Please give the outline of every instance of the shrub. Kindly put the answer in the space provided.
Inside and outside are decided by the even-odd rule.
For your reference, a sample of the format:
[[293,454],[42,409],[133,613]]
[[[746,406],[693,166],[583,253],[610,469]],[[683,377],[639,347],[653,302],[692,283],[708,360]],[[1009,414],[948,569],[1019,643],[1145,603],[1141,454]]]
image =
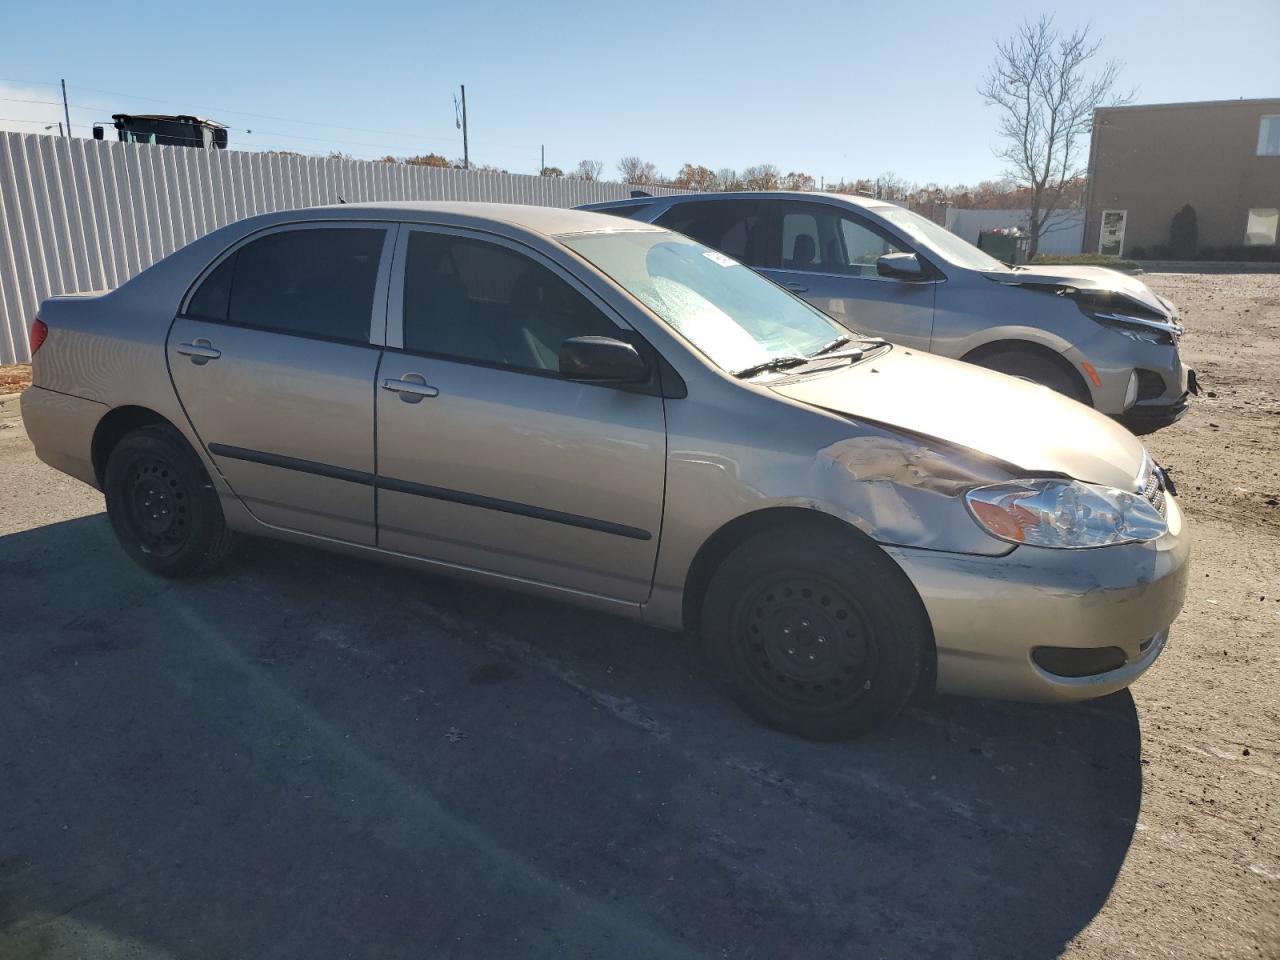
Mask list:
[[1195,211],[1191,204],[1187,204],[1172,217],[1169,234],[1170,238],[1169,246],[1173,257],[1177,259],[1195,259],[1198,246],[1198,219]]
[[1056,254],[1039,254],[1029,262],[1040,265],[1069,265],[1100,266],[1122,271],[1135,271],[1140,269],[1140,265],[1133,260],[1098,254],[1076,254],[1072,255]]

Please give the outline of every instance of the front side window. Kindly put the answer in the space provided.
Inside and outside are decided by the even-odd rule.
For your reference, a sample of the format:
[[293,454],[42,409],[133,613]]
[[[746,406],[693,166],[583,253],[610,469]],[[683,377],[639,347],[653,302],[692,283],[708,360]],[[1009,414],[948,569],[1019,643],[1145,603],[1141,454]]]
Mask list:
[[410,233],[406,254],[403,293],[403,347],[410,351],[532,372],[558,373],[560,345],[569,338],[588,335],[618,337],[621,330],[562,278],[525,255],[498,244],[461,237],[415,230]]
[[902,252],[902,248],[859,221],[841,214],[838,208],[824,205],[777,202],[777,208],[781,215],[781,263],[784,270],[869,277],[877,277],[876,262],[883,254]]
[[1257,149],[1257,156],[1280,156],[1280,114],[1260,117],[1259,135]]
[[302,228],[271,233],[239,248],[206,277],[187,304],[188,316],[289,334],[363,344],[368,343],[376,281],[386,232],[379,228],[333,228]]
[[851,331],[747,267],[699,243],[667,231],[636,231],[577,235],[561,238],[561,242],[581,255],[651,309],[661,319],[725,371],[735,372],[781,357],[811,356]]

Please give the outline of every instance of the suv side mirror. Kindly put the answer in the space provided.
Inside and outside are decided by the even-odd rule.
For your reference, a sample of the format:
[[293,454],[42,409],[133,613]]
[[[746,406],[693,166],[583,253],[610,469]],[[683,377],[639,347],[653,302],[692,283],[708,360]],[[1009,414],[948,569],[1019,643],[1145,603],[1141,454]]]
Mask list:
[[614,338],[595,336],[582,336],[564,340],[559,351],[559,372],[567,379],[601,383],[617,383],[624,384],[639,383],[649,380],[649,367],[634,346]]
[[912,253],[898,252],[883,255],[877,259],[876,264],[877,273],[881,276],[905,280],[918,280],[924,277],[924,269],[916,254]]

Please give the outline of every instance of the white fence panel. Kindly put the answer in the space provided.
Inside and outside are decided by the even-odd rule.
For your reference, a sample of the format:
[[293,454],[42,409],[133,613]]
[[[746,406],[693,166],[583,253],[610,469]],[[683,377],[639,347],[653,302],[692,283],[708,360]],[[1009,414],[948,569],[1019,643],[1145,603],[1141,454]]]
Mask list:
[[[29,360],[28,327],[42,299],[55,294],[113,288],[178,248],[225,224],[260,213],[346,201],[468,199],[569,207],[585,203],[628,198],[631,187],[623,184],[238,151],[217,151],[0,132],[0,364]],[[654,194],[681,192],[670,188],[645,187]]]

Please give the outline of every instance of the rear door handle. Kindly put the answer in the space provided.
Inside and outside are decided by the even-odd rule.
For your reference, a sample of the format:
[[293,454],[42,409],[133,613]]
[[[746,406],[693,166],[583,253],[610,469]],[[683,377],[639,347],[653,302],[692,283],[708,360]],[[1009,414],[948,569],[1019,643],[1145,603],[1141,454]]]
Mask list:
[[410,403],[417,403],[424,399],[438,396],[438,389],[427,384],[423,376],[415,373],[410,373],[401,378],[383,378],[381,385],[382,389],[397,393],[402,401]]
[[788,289],[794,292],[807,292],[807,286],[794,282],[785,282],[784,286]]
[[210,341],[204,338],[197,338],[191,342],[179,344],[175,349],[177,353],[190,357],[193,364],[202,365],[209,361],[218,359],[221,355],[221,351],[213,347]]

